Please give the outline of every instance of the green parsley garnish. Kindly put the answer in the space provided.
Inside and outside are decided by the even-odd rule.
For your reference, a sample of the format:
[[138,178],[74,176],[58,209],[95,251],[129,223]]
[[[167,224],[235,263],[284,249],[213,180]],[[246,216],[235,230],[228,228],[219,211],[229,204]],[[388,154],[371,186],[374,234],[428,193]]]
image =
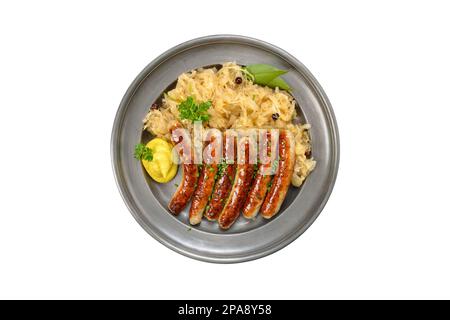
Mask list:
[[196,121],[200,121],[204,122],[208,121],[210,117],[207,111],[211,106],[213,102],[208,101],[197,104],[192,96],[189,96],[187,99],[178,105],[178,109],[180,113],[180,119],[185,120],[183,119],[191,120],[192,122]]
[[279,160],[277,157],[273,162],[272,166],[272,170],[275,171],[278,169],[279,161]]
[[219,163],[218,165],[217,176],[217,177],[221,177],[224,173],[226,169],[228,166],[228,165],[225,160],[226,159],[222,159]]
[[269,192],[271,188],[273,180],[270,180],[268,184],[267,185],[267,192]]
[[253,169],[253,178],[255,178],[257,176],[258,172],[259,166],[258,164],[254,164]]
[[153,151],[149,148],[144,145],[145,144],[140,143],[135,146],[134,157],[139,160],[143,160],[152,161],[153,159]]

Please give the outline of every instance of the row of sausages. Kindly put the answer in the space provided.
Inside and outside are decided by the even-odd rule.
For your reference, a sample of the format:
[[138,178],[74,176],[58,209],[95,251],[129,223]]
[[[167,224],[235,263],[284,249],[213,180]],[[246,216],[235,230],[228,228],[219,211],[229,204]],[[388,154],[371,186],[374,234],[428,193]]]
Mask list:
[[[272,163],[258,164],[255,173],[255,166],[249,162],[249,145],[248,140],[238,145],[245,154],[245,161],[229,164],[225,167],[218,177],[219,164],[203,165],[199,173],[197,164],[182,164],[182,179],[168,206],[169,210],[175,215],[180,213],[192,199],[189,215],[190,224],[195,225],[199,224],[204,216],[211,221],[218,221],[219,227],[223,229],[229,229],[237,219],[242,211],[244,218],[253,219],[259,212],[265,218],[269,219],[278,213],[288,191],[294,167],[295,158],[293,140],[287,130],[280,130],[278,144],[278,164],[274,175],[267,175],[268,166],[272,166]],[[225,160],[229,150],[234,144],[230,143],[230,139],[225,139],[223,151]],[[175,144],[180,141],[173,141]]]

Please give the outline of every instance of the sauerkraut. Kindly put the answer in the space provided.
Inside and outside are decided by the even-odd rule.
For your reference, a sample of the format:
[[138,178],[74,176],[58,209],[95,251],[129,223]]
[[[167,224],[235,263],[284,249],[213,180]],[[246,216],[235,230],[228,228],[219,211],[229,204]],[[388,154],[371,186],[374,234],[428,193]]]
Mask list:
[[[181,122],[185,128],[192,130],[193,125],[190,120],[180,120],[177,106],[191,95],[198,101],[211,101],[212,105],[208,111],[210,117],[208,122],[204,123],[205,128],[215,128],[221,130],[232,128],[238,129],[251,128],[281,128],[290,130],[293,134],[295,142],[295,150],[296,158],[292,180],[292,185],[299,187],[315,166],[316,162],[307,156],[311,151],[309,132],[310,124],[301,124],[297,118],[294,99],[288,92],[258,85],[245,77],[240,66],[235,63],[229,62],[223,64],[220,69],[216,68],[198,69],[180,75],[175,88],[164,94],[162,105],[159,109],[150,110],[144,120],[144,129],[149,131],[156,136],[170,139],[169,130],[175,123]],[[234,81],[238,77],[242,78],[242,83],[238,84]],[[272,115],[277,114],[278,118],[274,120]]]

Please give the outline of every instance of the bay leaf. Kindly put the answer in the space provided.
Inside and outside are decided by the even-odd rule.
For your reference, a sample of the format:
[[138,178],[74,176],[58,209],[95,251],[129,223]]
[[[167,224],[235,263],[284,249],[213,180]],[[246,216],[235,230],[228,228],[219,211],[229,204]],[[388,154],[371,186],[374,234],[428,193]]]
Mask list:
[[273,66],[265,64],[254,64],[252,65],[248,65],[245,69],[253,75],[255,83],[263,85],[267,85],[273,80],[279,76],[288,72],[284,70],[281,70]]
[[273,88],[277,87],[280,89],[284,90],[289,91],[290,89],[289,85],[281,78],[279,77],[277,77],[271,81],[267,84],[267,86]]

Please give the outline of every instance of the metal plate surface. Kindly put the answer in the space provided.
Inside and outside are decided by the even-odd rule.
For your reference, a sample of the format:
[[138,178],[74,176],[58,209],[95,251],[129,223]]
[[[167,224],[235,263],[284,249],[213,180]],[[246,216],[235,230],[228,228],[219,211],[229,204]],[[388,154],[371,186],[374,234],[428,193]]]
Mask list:
[[[170,248],[189,257],[209,262],[224,263],[242,262],[259,258],[279,250],[300,236],[314,221],[320,213],[329,197],[337,175],[339,160],[339,142],[337,124],[330,104],[323,90],[305,66],[292,56],[278,47],[256,39],[232,35],[216,35],[191,40],[169,50],[154,60],[141,72],[130,86],[120,105],[114,122],[111,140],[111,152],[113,169],[118,187],[128,208],[140,225],[153,237]],[[279,214],[271,220],[265,220],[259,216],[254,220],[247,220],[242,217],[227,231],[220,230],[216,224],[205,219],[199,226],[191,227],[188,221],[188,209],[176,217],[171,215],[166,208],[181,176],[180,169],[176,178],[167,184],[157,184],[147,176],[140,163],[133,158],[134,144],[150,139],[149,136],[142,132],[142,120],[148,111],[149,107],[177,78],[180,74],[200,67],[220,64],[229,61],[234,61],[239,64],[246,65],[257,63],[265,63],[290,71],[282,77],[288,82],[292,89],[292,93],[299,106],[298,112],[305,121],[311,124],[312,155],[317,160],[317,166],[300,188],[291,187]]]

